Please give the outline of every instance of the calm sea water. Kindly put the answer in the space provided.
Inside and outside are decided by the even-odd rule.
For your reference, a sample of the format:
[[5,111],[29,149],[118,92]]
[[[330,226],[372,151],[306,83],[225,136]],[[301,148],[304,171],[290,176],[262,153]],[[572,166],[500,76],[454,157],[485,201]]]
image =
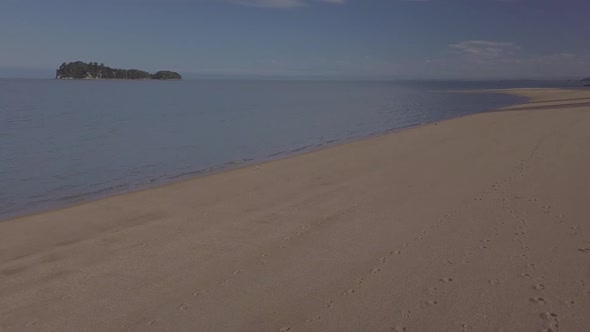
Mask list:
[[0,80],[0,219],[51,208],[68,205],[92,198],[168,182],[187,176],[244,163],[271,159],[410,126],[480,112],[521,102],[520,98],[505,95],[444,93],[449,89],[468,89],[531,86],[565,86],[568,82],[367,82],[214,80],[158,81],[67,81],[45,80]]

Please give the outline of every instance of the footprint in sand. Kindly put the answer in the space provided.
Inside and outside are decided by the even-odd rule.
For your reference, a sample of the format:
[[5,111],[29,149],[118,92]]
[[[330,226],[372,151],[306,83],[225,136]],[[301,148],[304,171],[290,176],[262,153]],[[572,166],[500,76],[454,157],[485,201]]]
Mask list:
[[544,327],[543,331],[546,332],[555,332],[559,331],[559,323],[557,314],[553,313],[543,313],[539,316],[544,320],[543,328]]
[[435,300],[429,300],[431,301],[427,301],[423,303],[422,302],[421,308],[424,308],[436,305],[439,303]]
[[228,286],[229,284],[229,280],[223,280],[219,282],[219,285],[222,286]]
[[333,300],[331,300],[326,303],[326,307],[329,308],[333,307]]
[[454,281],[453,280],[453,278],[441,278],[443,279],[439,279],[439,281],[446,283]]
[[370,272],[372,273],[370,274],[375,274],[381,271],[380,270],[379,268],[373,268]]
[[146,321],[146,325],[155,325],[159,323],[163,320],[161,317],[157,317],[159,318],[156,318],[147,322]]
[[354,289],[348,289],[348,290],[342,293],[342,295],[346,296],[349,295],[353,294],[355,293]]
[[489,280],[489,283],[494,286],[496,286],[500,284],[500,281],[497,279],[492,279],[494,280]]
[[544,298],[540,297],[535,297],[537,298],[530,298],[529,301],[536,304],[544,304],[542,305],[546,304],[546,302]]
[[391,331],[396,332],[402,332],[407,331],[406,327],[401,326],[397,326],[391,329],[393,330]]
[[317,315],[319,316],[317,316],[313,318],[307,319],[306,322],[309,323],[314,322],[312,321],[317,321],[321,320],[321,316]]
[[37,321],[35,320],[30,320],[32,321],[28,321],[27,324],[26,322],[24,326],[27,327],[32,327],[36,325]]
[[189,305],[187,304],[183,304],[185,303],[181,304],[182,305],[178,306],[178,310],[183,311],[187,310],[189,307]]
[[584,253],[590,253],[590,248],[581,248],[577,250],[581,252]]
[[291,331],[293,329],[290,327],[283,327],[278,331],[283,332]]
[[461,326],[461,331],[467,332],[468,331],[473,331],[473,327],[469,324],[465,323],[462,323]]
[[380,259],[379,257],[379,262],[381,263],[385,263],[386,262],[386,258],[385,257],[381,257]]
[[537,284],[533,286],[533,289],[540,291],[541,291],[545,290],[545,286],[542,284]]
[[392,252],[391,250],[390,255],[397,255],[401,254],[401,251],[397,250],[393,251]]

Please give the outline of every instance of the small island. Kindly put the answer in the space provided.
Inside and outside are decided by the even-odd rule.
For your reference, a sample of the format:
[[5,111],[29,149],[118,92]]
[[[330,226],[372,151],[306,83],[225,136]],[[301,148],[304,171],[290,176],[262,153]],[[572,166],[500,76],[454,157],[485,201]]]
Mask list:
[[170,71],[159,71],[154,74],[151,74],[145,71],[134,69],[116,69],[108,67],[101,63],[93,62],[87,63],[80,61],[75,61],[77,62],[63,63],[56,72],[56,79],[108,79],[131,80],[148,80],[152,79],[159,80],[182,80],[182,77],[179,73]]

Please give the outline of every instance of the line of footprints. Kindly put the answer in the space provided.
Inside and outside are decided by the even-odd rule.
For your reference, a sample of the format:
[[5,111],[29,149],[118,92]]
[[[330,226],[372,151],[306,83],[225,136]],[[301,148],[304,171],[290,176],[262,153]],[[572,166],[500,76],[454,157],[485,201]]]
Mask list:
[[[464,208],[468,207],[475,201],[482,201],[488,194],[500,191],[500,187],[501,183],[511,182],[516,176],[509,176],[506,180],[495,183],[489,189],[477,194],[474,200],[468,201],[465,202]],[[438,223],[431,226],[432,229],[437,229],[444,224],[452,224],[454,215],[458,211],[454,210],[439,219]],[[357,282],[360,285],[364,283],[370,276],[378,273],[381,271],[380,267],[375,267],[369,271],[369,275],[359,278]],[[420,308],[424,308],[437,305],[438,301],[434,299],[425,301],[419,305]],[[350,296],[356,293],[355,288],[350,288],[341,292],[341,296]],[[321,315],[316,315],[313,317],[305,321],[308,323],[321,320]],[[332,299],[326,302],[325,306],[328,308],[333,308],[336,302]],[[411,310],[405,310],[402,314],[402,318],[409,318],[411,314]],[[406,327],[402,326],[397,326],[392,328],[393,331],[406,331]],[[446,277],[439,280],[440,282],[447,283],[452,282],[453,278]],[[389,255],[399,255],[403,252],[400,250],[394,250],[389,252]],[[526,166],[523,162],[518,169],[519,173],[523,173]],[[461,327],[466,331],[471,329],[471,325],[464,323]],[[287,326],[280,329],[281,332],[292,331],[291,327]],[[377,260],[382,264],[387,262],[387,257],[381,257]],[[483,240],[480,249],[486,249],[485,244],[491,240]],[[435,295],[438,290],[435,288],[431,288],[431,293]],[[415,238],[415,241],[419,241],[423,240],[423,236]],[[453,260],[450,259],[446,262],[453,265]],[[405,248],[410,245],[406,243],[401,246]],[[423,235],[427,234],[427,231],[422,231]],[[463,263],[468,263],[468,260],[463,260]]]
[[[499,200],[506,201],[506,194],[503,190],[502,185],[513,181],[518,176],[512,175],[501,181],[496,182],[488,189],[476,195],[475,199],[465,203],[464,208],[468,207],[475,201],[481,201],[488,195],[494,193],[500,195]],[[518,220],[515,241],[519,242],[523,251],[522,259],[529,259],[525,252],[528,248],[525,241],[527,233],[525,220],[520,216],[516,210],[511,210],[512,215]],[[545,312],[540,314],[543,324],[544,331],[551,332],[559,331],[559,322],[558,317],[555,313]],[[299,238],[309,231],[312,226],[303,226],[292,236],[284,237],[279,249],[285,248],[287,242]],[[452,224],[456,209],[440,219],[438,223],[430,227],[436,229],[445,224]],[[359,286],[371,276],[380,272],[381,268],[377,266],[370,270],[369,274],[356,280]],[[419,304],[419,309],[438,305],[438,300],[432,299]],[[547,303],[546,299],[540,296],[528,299],[531,303],[542,305]],[[519,176],[525,176],[527,166],[524,160],[516,169]],[[530,263],[526,265],[527,270],[520,276],[533,279],[528,270],[534,270],[534,264]],[[256,265],[262,266],[266,264],[266,259],[270,254],[262,253]],[[341,292],[341,296],[350,296],[356,293],[355,288],[350,288]],[[536,290],[542,293],[546,288],[543,284],[539,283],[531,286]],[[535,198],[527,198],[513,194],[511,198],[523,198],[532,203],[538,203]],[[309,323],[321,320],[321,315],[316,315],[305,321]],[[230,285],[230,278],[219,281],[218,286],[226,286]],[[551,213],[552,209],[548,204],[539,206],[546,213]],[[210,290],[194,291],[193,296],[197,297],[209,292]],[[401,318],[409,318],[412,313],[409,309],[401,313]],[[449,277],[445,277],[438,280],[442,283],[449,283],[455,280]],[[336,304],[334,300],[328,300],[324,307],[333,308]],[[462,323],[461,328],[465,331],[473,330],[470,324]],[[407,331],[405,326],[394,326],[391,331]],[[391,250],[388,255],[393,256],[402,254],[402,250]],[[187,303],[179,305],[178,310],[185,311],[190,307]],[[316,224],[321,224],[338,215],[325,217]],[[590,253],[590,246],[578,249],[582,253]],[[491,240],[483,240],[480,249],[487,249],[486,245]],[[384,265],[387,261],[387,257],[379,257],[378,262]],[[292,331],[293,327],[287,326],[280,329],[281,332]],[[573,234],[579,234],[579,225],[571,228]],[[500,280],[495,279],[488,282],[492,285],[500,285]],[[559,222],[564,223],[565,215],[559,215]],[[437,288],[431,288],[431,294],[436,295]],[[242,271],[233,271],[232,276],[237,276]],[[157,323],[158,319],[147,322],[149,325]],[[423,241],[423,236],[419,236],[414,241]],[[401,246],[405,248],[410,245],[406,243]],[[454,260],[449,259],[448,263],[453,264]],[[470,262],[464,258],[463,263]],[[428,231],[422,231],[424,236]],[[590,240],[584,243],[590,244]],[[586,287],[582,280],[582,286]],[[590,291],[586,292],[590,295]]]
[[[515,209],[510,211],[517,221],[515,235],[517,236],[514,240],[519,242],[524,253],[520,256],[525,260],[528,260],[528,256],[525,251],[530,250],[526,244],[527,228],[527,222]],[[548,332],[555,332],[559,331],[559,322],[558,315],[552,312],[543,312],[538,315],[541,318],[543,331]],[[490,189],[481,193],[476,197],[475,201],[482,200],[488,194],[494,192],[502,194],[501,184],[512,181],[514,177],[511,177],[506,180],[495,183]],[[535,270],[535,264],[526,262],[525,266],[526,270],[521,276],[526,278],[533,279],[529,270]],[[451,223],[451,219],[454,215],[455,211],[448,214],[435,225],[431,228],[439,228],[444,222]],[[547,300],[541,296],[529,298],[530,303],[538,305],[542,305],[547,304]],[[438,301],[433,299],[420,304],[418,308],[424,308],[437,305]],[[542,294],[545,289],[545,285],[540,282],[531,286],[531,287]],[[538,205],[537,207],[541,209],[546,213],[552,213],[552,208],[548,205]],[[354,295],[355,291],[353,287],[342,292],[341,295],[346,296]],[[474,328],[467,323],[462,323],[461,328],[465,331],[470,331]],[[392,328],[392,331],[407,331],[406,327],[400,325]],[[404,310],[401,315],[404,318],[409,318],[412,313],[410,310]],[[446,277],[438,280],[443,283],[453,282],[454,278]],[[481,241],[480,249],[487,249],[486,244],[491,241],[487,239]],[[326,304],[327,309],[335,306],[335,300],[329,300]],[[490,285],[495,286],[501,284],[498,279],[489,280]],[[376,267],[370,270],[370,275],[375,274],[381,271],[380,267]],[[322,317],[318,315],[306,321],[309,322],[320,320]],[[402,253],[400,249],[389,252],[390,255],[398,255]],[[585,253],[590,253],[590,248],[582,248],[578,251]],[[558,218],[560,223],[564,223],[565,215],[561,214]],[[530,203],[536,203],[538,199],[532,198],[526,198]],[[383,264],[388,260],[384,257],[380,257],[378,261]],[[359,279],[357,283],[361,284],[368,278],[366,276]],[[572,234],[579,234],[574,231],[579,230],[579,226],[574,226]],[[284,327],[280,331],[290,331],[291,327]],[[436,295],[436,288],[432,288],[431,293]],[[514,198],[524,198],[521,196],[513,195]],[[414,240],[423,240],[421,236]],[[569,304],[574,305],[575,301],[570,301]],[[453,261],[449,259],[448,261],[451,265]],[[469,263],[465,259],[463,263]],[[505,197],[499,199],[504,201]],[[582,280],[580,284],[585,285]],[[407,247],[407,243],[402,246]],[[588,240],[584,243],[590,243]],[[586,292],[590,295],[590,291]]]

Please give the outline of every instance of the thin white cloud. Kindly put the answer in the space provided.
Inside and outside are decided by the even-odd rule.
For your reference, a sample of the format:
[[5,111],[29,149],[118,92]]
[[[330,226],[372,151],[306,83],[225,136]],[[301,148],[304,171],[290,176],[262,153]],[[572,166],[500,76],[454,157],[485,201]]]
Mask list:
[[[123,1],[127,2],[144,3],[197,3],[201,2],[233,4],[245,6],[265,8],[285,9],[302,7],[322,3],[332,5],[343,5],[349,2],[351,0],[101,0],[104,1],[119,2]],[[27,1],[25,0],[13,0],[16,1]],[[4,0],[0,0],[1,3]]]
[[497,58],[513,54],[513,53],[521,48],[517,45],[512,43],[506,42],[479,40],[467,40],[469,41],[464,41],[454,44],[449,45],[450,48],[463,54],[475,57],[490,58]]
[[232,0],[231,2],[242,5],[255,7],[268,8],[286,9],[291,8],[295,8],[309,5],[310,3],[317,2],[321,2],[331,4],[340,5],[344,4],[349,0]]
[[590,68],[590,54],[568,52],[564,50],[560,52],[540,54],[528,51],[513,43],[502,41],[478,40],[468,40],[448,45],[445,51],[437,56],[426,59],[420,64],[408,65],[408,73],[420,73],[424,76],[454,78],[473,78],[477,79],[502,78],[555,78],[572,77],[588,75],[582,68]]
[[298,0],[237,0],[232,2],[237,4],[255,7],[272,8],[291,8],[303,6],[305,5],[305,2]]

